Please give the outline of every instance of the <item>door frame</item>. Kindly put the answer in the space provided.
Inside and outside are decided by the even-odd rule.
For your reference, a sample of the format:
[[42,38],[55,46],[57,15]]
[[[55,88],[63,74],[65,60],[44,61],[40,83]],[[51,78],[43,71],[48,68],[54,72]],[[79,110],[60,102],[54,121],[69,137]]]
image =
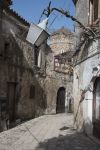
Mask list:
[[[8,104],[8,110],[9,120],[10,122],[14,122],[16,118],[16,87],[18,83],[16,82],[7,82],[7,90]],[[12,119],[10,115],[10,110],[9,97],[10,99],[9,94],[9,86],[12,85],[14,86],[14,96],[13,101],[12,114]]]
[[100,82],[100,77],[97,77],[95,80],[93,88],[93,113],[92,111],[93,117],[92,116],[93,122],[93,135],[100,139],[100,120],[97,120],[96,117],[96,89],[98,82],[99,80]]
[[58,103],[58,94],[61,89],[63,89],[65,93],[66,96],[66,88],[64,87],[59,87],[58,91],[57,91],[56,104],[56,114],[59,113],[64,113],[65,111],[65,98],[64,101],[64,110],[60,110],[60,107],[58,105],[59,101]]

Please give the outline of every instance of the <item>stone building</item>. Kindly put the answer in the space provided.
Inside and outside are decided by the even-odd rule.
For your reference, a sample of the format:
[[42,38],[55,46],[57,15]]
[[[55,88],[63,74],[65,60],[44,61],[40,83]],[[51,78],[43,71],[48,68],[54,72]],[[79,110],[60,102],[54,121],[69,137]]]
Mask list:
[[75,34],[67,29],[63,28],[60,29],[52,33],[49,40],[48,41],[48,47],[46,51],[47,52],[46,75],[46,85],[45,83],[46,89],[47,105],[47,109],[46,113],[62,113],[69,110],[69,112],[71,112],[73,108],[71,108],[71,103],[73,103],[72,87],[73,77],[73,70],[72,59],[74,43]]
[[10,1],[5,0],[1,8],[1,4],[0,6],[0,65],[0,131],[5,130],[6,126],[12,127],[20,121],[24,121],[36,117],[40,115],[54,113],[61,113],[67,111],[72,112],[73,108],[72,104],[73,102],[72,88],[73,74],[73,62],[72,58],[74,45],[74,41],[75,35],[67,29],[63,28],[54,32],[50,37],[49,41],[47,46],[47,40],[48,36],[49,36],[44,27],[45,27],[47,19],[41,23],[37,25],[33,24],[31,25],[14,11],[8,7]]
[[[9,120],[10,127],[12,127],[19,119],[22,121],[28,119],[33,118],[42,114],[43,114],[47,106],[46,100],[45,85],[45,59],[46,38],[44,38],[45,40],[39,45],[38,46],[34,44],[34,45],[27,41],[26,40],[27,35],[30,25],[30,24],[21,17],[18,14],[8,7],[4,7],[4,8],[0,6],[0,123],[1,129],[2,131],[5,127],[5,122]],[[40,60],[38,64],[38,59],[40,59],[40,55],[39,52],[41,51],[41,62],[40,64]]]
[[[74,72],[74,85],[73,89],[74,95],[74,112],[75,118],[74,122],[76,126],[79,130],[83,130],[89,135],[95,135],[95,136],[100,138],[100,40],[99,36],[97,36],[100,29],[100,4],[100,0],[74,0],[74,2],[76,6],[76,17],[87,29],[85,34],[85,30],[84,28],[84,32],[79,26],[80,25],[76,24],[76,33],[78,38],[77,43],[77,50],[74,57],[75,61]],[[95,35],[94,39],[92,34],[91,33],[92,30]],[[84,39],[82,36],[84,33],[85,37]],[[86,32],[88,35],[86,40]]]

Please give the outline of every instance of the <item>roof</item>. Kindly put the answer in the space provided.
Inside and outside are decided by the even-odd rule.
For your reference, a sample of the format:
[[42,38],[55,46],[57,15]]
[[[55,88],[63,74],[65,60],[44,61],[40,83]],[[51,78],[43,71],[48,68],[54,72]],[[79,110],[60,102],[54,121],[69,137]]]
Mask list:
[[8,13],[20,21],[25,25],[29,26],[31,24],[22,17],[15,11],[12,9],[8,7],[8,8],[5,9],[7,13]]
[[52,36],[58,34],[63,34],[68,35],[69,34],[73,34],[73,32],[72,32],[68,29],[63,27],[55,31],[50,35]]
[[15,11],[9,7],[11,6],[9,5],[12,5],[12,0],[1,0],[0,3],[0,5],[3,9],[4,10],[8,13],[10,13],[8,14],[14,17],[26,25],[30,26],[29,25],[29,22],[28,22]]

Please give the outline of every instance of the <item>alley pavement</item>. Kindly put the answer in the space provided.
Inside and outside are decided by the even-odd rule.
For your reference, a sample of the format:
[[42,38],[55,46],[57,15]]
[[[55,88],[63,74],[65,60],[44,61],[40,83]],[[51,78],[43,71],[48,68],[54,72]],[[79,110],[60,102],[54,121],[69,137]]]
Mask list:
[[77,133],[75,129],[73,127],[73,116],[70,114],[60,114],[56,115],[46,115],[32,120],[18,126],[14,128],[4,132],[0,133],[0,150],[100,150],[100,145],[96,143],[83,134],[81,133]]

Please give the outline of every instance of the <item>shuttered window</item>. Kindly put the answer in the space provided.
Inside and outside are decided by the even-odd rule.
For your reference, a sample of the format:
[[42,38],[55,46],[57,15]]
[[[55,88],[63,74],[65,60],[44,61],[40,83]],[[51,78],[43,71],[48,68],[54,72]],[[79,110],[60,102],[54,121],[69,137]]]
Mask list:
[[92,22],[95,22],[98,18],[98,5],[99,1],[97,0],[89,0],[89,23],[90,25],[94,23]]

